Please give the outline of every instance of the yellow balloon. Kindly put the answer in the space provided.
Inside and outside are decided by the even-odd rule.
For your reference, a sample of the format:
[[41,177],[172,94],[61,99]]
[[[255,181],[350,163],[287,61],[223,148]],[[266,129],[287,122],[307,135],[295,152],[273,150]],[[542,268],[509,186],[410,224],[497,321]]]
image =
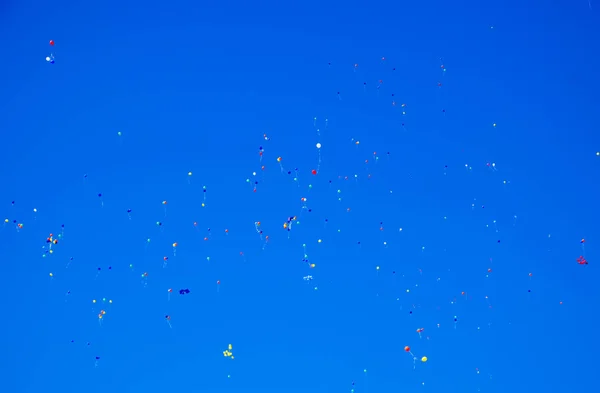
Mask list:
[[423,362],[427,362],[428,358],[425,356],[423,356],[421,360]]

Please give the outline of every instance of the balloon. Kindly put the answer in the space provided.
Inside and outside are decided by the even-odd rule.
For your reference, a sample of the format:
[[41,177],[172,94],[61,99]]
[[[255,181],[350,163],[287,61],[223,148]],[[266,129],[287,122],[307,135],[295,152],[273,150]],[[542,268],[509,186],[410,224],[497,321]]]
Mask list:
[[51,46],[55,46],[53,45],[55,44],[53,40],[50,40],[49,43]]
[[428,358],[425,356],[423,356],[421,360],[423,363],[426,362],[427,362]]

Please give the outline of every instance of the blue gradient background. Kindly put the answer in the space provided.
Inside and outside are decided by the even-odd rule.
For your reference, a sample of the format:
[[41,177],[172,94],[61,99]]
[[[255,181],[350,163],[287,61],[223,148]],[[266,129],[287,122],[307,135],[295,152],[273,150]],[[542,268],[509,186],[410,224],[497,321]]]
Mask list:
[[[6,392],[351,392],[544,392],[593,391],[599,345],[596,335],[599,294],[597,264],[599,138],[597,134],[599,13],[585,1],[427,2],[257,2],[56,2],[8,1],[0,5],[0,33],[3,37],[0,96],[0,217],[10,219],[0,233],[1,368]],[[64,235],[51,256],[41,258],[48,233],[59,234],[64,223]],[[113,299],[100,327],[92,299]],[[287,216],[300,215],[289,236],[281,226]],[[253,222],[259,221],[270,242],[264,249]],[[167,298],[167,289],[190,288],[190,295]],[[317,177],[309,172],[317,167],[317,142],[322,143],[322,163]],[[404,346],[430,361],[414,365]],[[279,169],[278,155],[286,171],[298,167],[298,181]],[[245,180],[258,171],[256,194]],[[590,264],[582,267],[574,261],[583,252]],[[303,244],[315,270],[303,264]],[[235,360],[221,356],[231,342]],[[261,172],[257,148],[265,148]],[[52,50],[56,64],[43,61]],[[172,242],[178,242],[177,257],[172,257]],[[310,212],[300,209],[305,196]],[[140,273],[149,272],[144,286]],[[171,330],[163,318],[171,315]],[[206,185],[206,208],[201,207]]]

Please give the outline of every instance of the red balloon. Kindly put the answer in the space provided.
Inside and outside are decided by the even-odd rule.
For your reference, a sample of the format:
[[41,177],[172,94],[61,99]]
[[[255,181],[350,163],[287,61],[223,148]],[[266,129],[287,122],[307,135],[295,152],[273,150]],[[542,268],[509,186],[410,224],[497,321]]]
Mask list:
[[316,173],[318,172],[314,169],[310,172],[314,175],[318,174]]
[[54,46],[54,41],[52,40],[50,40],[49,43],[51,46]]

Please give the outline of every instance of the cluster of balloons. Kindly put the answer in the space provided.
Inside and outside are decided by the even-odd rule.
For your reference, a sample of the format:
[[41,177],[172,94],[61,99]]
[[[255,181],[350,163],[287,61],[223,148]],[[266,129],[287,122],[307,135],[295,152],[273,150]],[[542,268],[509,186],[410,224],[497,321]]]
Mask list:
[[226,357],[230,357],[228,358],[234,359],[234,357],[232,351],[232,344],[229,344],[227,349],[223,351],[223,356]]
[[[404,348],[405,352],[409,353],[413,358],[414,359],[416,359],[416,357],[411,351],[411,350],[410,346],[405,346]],[[421,360],[423,363],[427,362],[428,358],[425,356],[424,355],[421,359]]]
[[[50,55],[46,57],[46,61],[52,64],[54,64],[54,56],[51,52]],[[50,39],[49,44],[52,48],[55,44],[53,40],[51,40]]]

